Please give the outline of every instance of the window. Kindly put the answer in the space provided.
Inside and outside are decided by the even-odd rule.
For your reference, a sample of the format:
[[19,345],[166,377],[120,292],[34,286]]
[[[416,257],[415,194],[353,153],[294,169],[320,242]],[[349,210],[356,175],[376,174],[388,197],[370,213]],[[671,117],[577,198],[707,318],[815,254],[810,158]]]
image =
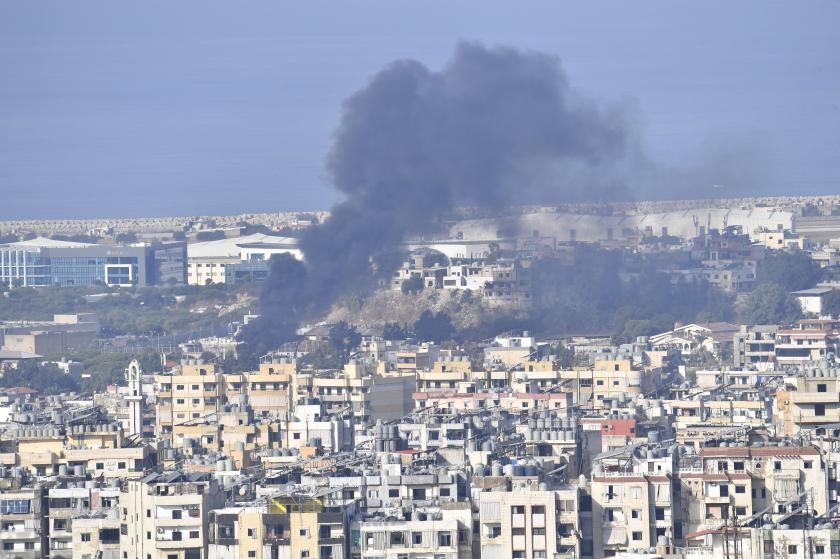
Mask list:
[[814,415],[817,416],[825,416],[825,404],[815,404],[814,407]]
[[745,493],[746,487],[743,485],[736,485],[735,488],[735,493],[737,494],[741,494]]
[[412,535],[412,544],[414,545],[418,545],[422,544],[422,532],[413,532]]
[[146,533],[146,538],[147,540],[151,540],[151,533],[152,532],[148,531]]
[[451,547],[452,543],[451,534],[447,533],[438,533],[438,547]]
[[200,532],[198,531],[190,531],[189,534],[190,539],[198,539],[200,536]]
[[735,511],[736,515],[740,517],[746,515],[746,507],[735,507]]
[[84,542],[90,542],[91,540],[91,534],[89,533],[82,533],[81,536],[81,541]]
[[388,497],[390,498],[394,498],[399,497],[399,489],[389,489],[388,492]]
[[633,509],[631,512],[631,518],[633,519],[637,519],[641,518],[641,510],[639,509]]
[[178,509],[174,509],[173,511],[172,509],[172,519],[181,519],[182,517],[182,511]]
[[729,495],[729,486],[727,485],[720,485],[719,488],[719,496],[724,497],[730,496]]
[[253,538],[255,535],[255,531],[253,528],[249,528],[248,527],[247,532],[248,537]]
[[440,488],[440,496],[446,497],[450,496],[450,488],[444,487],[442,488]]
[[519,535],[525,535],[525,529],[523,528],[512,528],[512,535],[516,536]]
[[776,461],[775,463],[774,461],[774,470],[776,471],[780,471],[782,468],[782,464],[780,461]]
[[300,529],[299,531],[299,535],[302,537],[307,537],[309,536],[309,532],[308,529]]
[[664,520],[665,518],[665,508],[661,507],[656,507],[655,510],[655,519],[658,520]]
[[95,469],[98,470],[104,470],[104,463],[96,463],[95,465]]
[[543,505],[535,505],[533,506],[532,507],[532,513],[535,514],[545,514],[545,506]]
[[740,461],[735,461],[733,465],[735,471],[744,471],[745,467],[745,466],[744,462]]
[[293,439],[298,440],[301,438],[301,433],[298,432],[293,434]]
[[797,545],[789,545],[788,544],[787,549],[789,555],[793,555],[797,554]]
[[256,550],[249,550],[248,553],[248,557],[251,558],[255,558],[256,556]]
[[803,467],[805,468],[803,469],[812,469],[813,467],[813,462],[811,461],[804,461]]
[[825,553],[825,549],[824,545],[815,545],[815,554],[820,555],[821,555]]
[[636,531],[632,532],[632,537],[633,541],[641,541],[643,537],[642,532],[640,531]]

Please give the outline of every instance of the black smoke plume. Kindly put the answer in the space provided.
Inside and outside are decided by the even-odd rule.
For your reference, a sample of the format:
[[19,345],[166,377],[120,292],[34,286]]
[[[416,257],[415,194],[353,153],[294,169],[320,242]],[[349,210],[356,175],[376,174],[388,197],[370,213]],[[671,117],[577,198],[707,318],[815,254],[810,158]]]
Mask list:
[[[306,264],[287,258],[275,259],[261,298],[261,318],[245,331],[245,340],[254,352],[265,352],[292,338],[299,323],[322,316],[340,295],[370,286],[377,275],[387,275],[392,269],[394,255],[405,238],[428,230],[457,206],[499,207],[538,201],[564,202],[612,200],[627,197],[632,189],[623,181],[618,171],[634,148],[634,129],[624,108],[601,106],[574,93],[555,56],[506,48],[490,48],[462,43],[442,70],[436,72],[413,60],[397,61],[376,74],[366,87],[346,100],[327,164],[336,188],[346,196],[324,224],[308,229],[301,241]],[[549,170],[554,177],[574,177],[567,180],[549,180],[534,170]]]

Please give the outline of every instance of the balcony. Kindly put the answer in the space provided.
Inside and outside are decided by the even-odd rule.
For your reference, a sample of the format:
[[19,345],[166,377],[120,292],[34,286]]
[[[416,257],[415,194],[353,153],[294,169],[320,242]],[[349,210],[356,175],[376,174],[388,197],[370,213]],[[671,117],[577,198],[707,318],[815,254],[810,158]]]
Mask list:
[[716,496],[712,495],[708,495],[704,497],[706,504],[731,504],[731,496],[722,496],[718,495]]
[[799,404],[828,403],[840,404],[840,394],[833,392],[797,392],[796,391],[788,393],[792,403]]

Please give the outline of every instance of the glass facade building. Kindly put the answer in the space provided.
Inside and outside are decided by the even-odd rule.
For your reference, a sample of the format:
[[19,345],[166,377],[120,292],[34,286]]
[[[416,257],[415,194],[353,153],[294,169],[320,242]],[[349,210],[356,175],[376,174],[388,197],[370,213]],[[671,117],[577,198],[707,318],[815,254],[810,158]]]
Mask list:
[[75,246],[39,246],[23,243],[0,246],[0,283],[8,287],[84,286],[100,283],[112,286],[144,286],[160,284],[184,284],[186,280],[186,243],[163,243],[135,246],[115,246],[97,245]]

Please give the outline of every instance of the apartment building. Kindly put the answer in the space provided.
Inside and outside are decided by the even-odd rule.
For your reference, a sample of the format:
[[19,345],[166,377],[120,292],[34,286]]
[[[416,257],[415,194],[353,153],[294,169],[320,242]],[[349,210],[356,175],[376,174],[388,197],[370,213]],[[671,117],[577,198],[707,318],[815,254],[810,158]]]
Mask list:
[[[74,555],[74,537],[77,531],[77,519],[85,516],[100,515],[117,508],[121,491],[116,484],[110,487],[102,486],[94,480],[86,483],[80,483],[81,487],[53,487],[48,490],[49,508],[48,516],[50,557],[54,559],[72,559]],[[97,530],[96,539],[106,540],[119,542],[119,526],[117,522],[115,533],[107,532],[100,534]]]
[[434,557],[440,559],[471,559],[473,555],[472,530],[472,512],[469,502],[460,502],[443,505],[431,511],[420,508],[407,513],[408,520],[382,514],[360,515],[351,523],[351,532],[359,534],[358,544],[354,541],[350,553],[363,559],[398,559],[409,556],[416,557]]
[[239,506],[223,508],[211,511],[209,520],[208,547],[208,559],[275,559],[281,557],[290,557],[292,533],[288,514],[269,513],[267,503],[246,503]]
[[168,439],[177,444],[181,444],[184,437],[184,428],[194,421],[216,415],[226,402],[224,377],[222,367],[215,363],[205,363],[200,359],[186,359],[172,373],[155,375],[156,393],[156,437],[163,439]]
[[289,493],[282,496],[274,497],[269,500],[268,512],[280,528],[275,528],[275,533],[288,534],[287,551],[282,552],[284,557],[316,558],[325,559],[346,559],[349,555],[349,519],[356,509],[352,504],[342,507],[326,504],[326,496],[334,490],[327,488],[309,495]]
[[802,365],[812,361],[819,361],[824,359],[830,354],[837,355],[840,351],[840,322],[831,320],[805,319],[797,322],[792,328],[781,329],[776,333],[775,348],[775,361],[781,365]]
[[787,436],[803,431],[810,431],[816,434],[825,434],[825,425],[840,423],[840,369],[823,361],[820,366],[803,370],[797,375],[785,378],[784,389],[776,391],[774,401],[774,413],[777,427]]
[[659,448],[637,451],[632,446],[608,452],[596,458],[593,468],[590,489],[592,505],[594,557],[598,559],[626,549],[648,549],[657,545],[660,537],[675,538],[681,537],[677,523],[678,509],[674,501],[672,491],[672,479],[674,471],[674,456]]
[[480,557],[492,559],[515,558],[520,559],[577,558],[592,552],[581,542],[582,527],[579,521],[579,491],[573,487],[554,490],[493,491],[480,493],[478,498],[479,520]]
[[0,526],[2,530],[0,540],[1,557],[12,559],[39,559],[47,554],[49,530],[46,513],[48,509],[47,494],[45,490],[39,486],[29,488],[5,489],[0,493]]
[[408,414],[412,407],[412,392],[416,384],[414,374],[399,372],[380,372],[371,364],[359,361],[352,361],[344,366],[343,371],[328,371],[320,372],[302,371],[296,376],[294,402],[306,404],[317,398],[324,406],[327,414],[352,414],[354,428],[360,435],[371,423],[372,418],[385,419],[398,419]]
[[120,524],[118,512],[118,507],[110,510],[91,513],[74,517],[72,528],[72,559],[120,559]]
[[247,387],[248,401],[256,415],[287,419],[293,404],[294,384],[298,366],[294,360],[280,357],[271,357],[264,362],[260,363],[258,371],[246,373],[243,379]]
[[687,536],[687,545],[684,550],[686,559],[705,559],[711,557],[725,557],[728,553],[732,556],[737,553],[740,557],[749,557],[755,559],[774,559],[780,557],[788,559],[826,559],[840,556],[840,531],[828,523],[811,528],[749,527],[740,527],[736,530],[731,527],[706,530]]
[[225,502],[224,494],[215,479],[202,473],[186,474],[177,471],[163,474],[152,474],[140,480],[128,480],[120,498],[120,513],[121,530],[120,551],[124,559],[204,559],[208,557],[209,514],[211,510],[222,508]]

